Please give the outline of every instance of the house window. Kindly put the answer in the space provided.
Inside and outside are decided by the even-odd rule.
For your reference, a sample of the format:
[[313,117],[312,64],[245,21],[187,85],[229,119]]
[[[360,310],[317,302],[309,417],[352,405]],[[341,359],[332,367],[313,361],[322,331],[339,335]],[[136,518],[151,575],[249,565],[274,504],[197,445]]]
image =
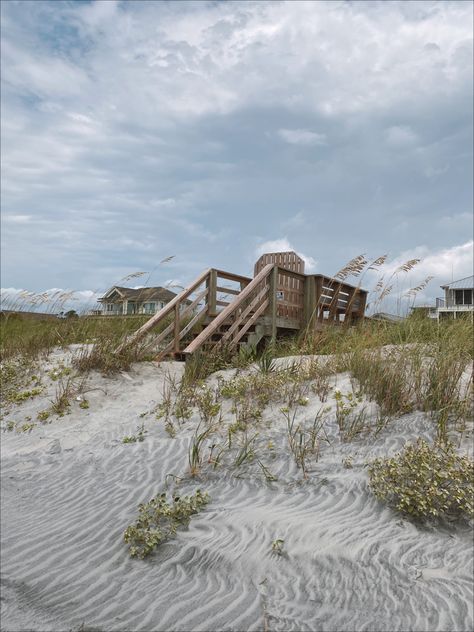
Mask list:
[[147,313],[151,313],[151,314],[155,313],[156,305],[156,303],[154,302],[146,302],[148,303],[144,303],[144,312]]
[[472,294],[472,290],[470,289],[463,290],[459,289],[460,290],[455,290],[455,305],[472,305],[473,303]]
[[107,312],[113,312],[114,310],[114,304],[110,303],[106,305],[106,308]]

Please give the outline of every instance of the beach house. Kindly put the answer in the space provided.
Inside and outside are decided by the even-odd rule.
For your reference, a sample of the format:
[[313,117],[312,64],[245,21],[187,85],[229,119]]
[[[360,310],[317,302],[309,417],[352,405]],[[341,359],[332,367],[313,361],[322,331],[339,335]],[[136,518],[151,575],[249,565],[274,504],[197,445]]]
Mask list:
[[167,288],[161,287],[126,288],[127,287],[113,286],[98,301],[102,306],[102,315],[109,316],[126,315],[147,314],[152,315],[156,313],[160,310],[174,298],[176,294]]
[[441,286],[445,293],[445,297],[436,300],[436,311],[438,320],[444,318],[454,318],[454,319],[468,315],[473,319],[474,309],[474,276],[469,276]]

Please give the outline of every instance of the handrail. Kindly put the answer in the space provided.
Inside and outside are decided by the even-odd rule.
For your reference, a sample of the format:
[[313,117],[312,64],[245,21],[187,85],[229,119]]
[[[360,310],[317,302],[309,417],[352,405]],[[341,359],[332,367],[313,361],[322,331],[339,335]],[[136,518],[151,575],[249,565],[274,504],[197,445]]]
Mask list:
[[118,347],[117,352],[119,352],[131,344],[139,340],[150,330],[175,310],[176,306],[180,304],[184,300],[198,287],[206,280],[212,269],[207,269],[188,287],[175,297],[145,323],[133,334]]
[[266,265],[257,275],[242,291],[230,304],[219,313],[216,317],[184,350],[184,354],[191,354],[212,336],[219,328],[242,304],[271,272],[276,265],[272,263]]

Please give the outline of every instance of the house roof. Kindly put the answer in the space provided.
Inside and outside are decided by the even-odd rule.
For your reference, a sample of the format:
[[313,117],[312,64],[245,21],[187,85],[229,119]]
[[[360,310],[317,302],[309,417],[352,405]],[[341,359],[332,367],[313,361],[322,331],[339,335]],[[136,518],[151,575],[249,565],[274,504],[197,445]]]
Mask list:
[[398,315],[386,313],[384,312],[378,312],[380,313],[375,313],[370,316],[371,319],[376,320],[382,320],[386,321],[395,322],[403,321],[404,317]]
[[474,275],[470,276],[452,282],[441,286],[442,289],[474,289]]
[[106,292],[104,296],[98,299],[99,302],[103,302],[110,298],[114,291],[118,293],[122,299],[133,300],[137,300],[141,302],[153,300],[167,302],[171,301],[177,294],[166,288],[158,287],[129,288],[118,286],[114,286]]

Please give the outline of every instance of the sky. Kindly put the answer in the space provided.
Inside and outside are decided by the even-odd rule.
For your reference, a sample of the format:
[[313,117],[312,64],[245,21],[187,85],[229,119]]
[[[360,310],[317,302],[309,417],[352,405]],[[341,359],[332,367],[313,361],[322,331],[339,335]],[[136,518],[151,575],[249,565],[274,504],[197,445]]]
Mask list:
[[369,259],[387,254],[386,274],[408,259],[422,259],[402,283],[412,288],[428,276],[434,277],[418,299],[425,303],[442,294],[439,285],[473,273],[473,3],[467,1],[355,2],[114,2],[7,1],[1,3],[2,186],[1,191],[2,289],[10,296],[23,289],[34,292],[76,290],[80,299],[92,298],[133,272],[144,271],[149,285],[187,285],[206,268],[213,267],[251,276],[254,262],[262,252],[291,249],[305,257],[306,272],[333,275],[350,259],[364,253]]

